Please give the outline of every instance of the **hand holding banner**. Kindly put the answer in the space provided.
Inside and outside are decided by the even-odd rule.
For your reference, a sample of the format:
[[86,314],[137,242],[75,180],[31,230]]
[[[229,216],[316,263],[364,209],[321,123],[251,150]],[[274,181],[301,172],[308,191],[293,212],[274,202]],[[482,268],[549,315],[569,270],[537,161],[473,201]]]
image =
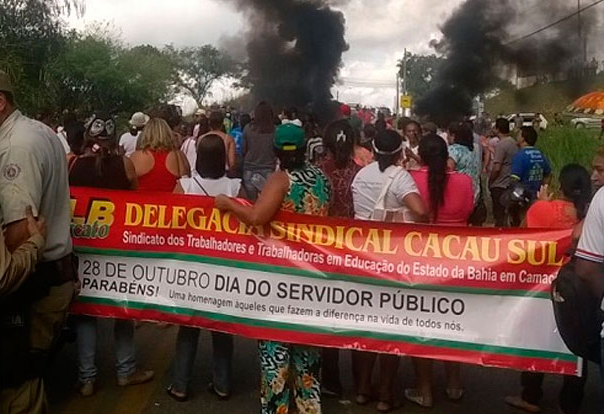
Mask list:
[[557,333],[549,299],[549,287],[564,259],[564,253],[570,241],[570,230],[545,230],[441,227],[356,221],[280,213],[268,227],[250,227],[213,207],[213,198],[179,195],[163,195],[160,201],[156,194],[72,188],[72,234],[80,262],[82,293],[72,311],[94,315],[155,320],[202,327],[256,338],[426,357],[509,368],[573,374],[577,373],[577,358],[568,351]]

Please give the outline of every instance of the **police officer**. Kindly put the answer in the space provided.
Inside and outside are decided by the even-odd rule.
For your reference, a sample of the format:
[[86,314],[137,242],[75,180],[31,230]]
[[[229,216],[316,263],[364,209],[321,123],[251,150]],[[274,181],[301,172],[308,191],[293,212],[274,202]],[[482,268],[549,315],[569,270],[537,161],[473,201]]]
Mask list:
[[30,205],[34,216],[44,216],[48,222],[48,234],[41,261],[34,272],[17,291],[1,301],[0,308],[3,323],[1,336],[3,349],[0,353],[0,386],[2,390],[1,413],[43,413],[46,407],[42,377],[50,351],[57,340],[65,319],[68,307],[73,297],[76,275],[75,262],[72,257],[72,247],[70,235],[70,202],[67,164],[64,150],[55,133],[43,124],[25,117],[15,106],[14,89],[7,74],[0,71],[0,214],[5,230],[6,245],[11,252],[30,237],[25,209]]
[[26,208],[26,216],[28,224],[28,231],[31,237],[22,244],[12,253],[8,250],[5,244],[3,232],[0,230],[0,297],[4,297],[14,292],[24,283],[26,279],[34,270],[36,264],[40,258],[45,244],[46,225],[44,219],[37,220],[33,217],[31,207]]

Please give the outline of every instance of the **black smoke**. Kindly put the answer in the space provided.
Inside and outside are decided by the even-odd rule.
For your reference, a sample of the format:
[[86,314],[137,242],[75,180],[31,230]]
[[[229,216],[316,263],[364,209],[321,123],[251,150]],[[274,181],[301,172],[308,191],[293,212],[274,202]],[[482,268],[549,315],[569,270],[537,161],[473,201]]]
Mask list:
[[345,38],[345,20],[342,13],[331,8],[328,1],[312,0],[234,0],[239,7],[245,11],[248,23],[245,35],[247,44],[247,73],[245,81],[256,99],[268,101],[277,108],[292,106],[300,108],[312,107],[318,116],[327,117],[332,99],[330,89],[334,85],[342,60],[342,55],[348,48]]
[[[437,76],[435,87],[417,102],[415,112],[443,125],[471,113],[473,98],[491,90],[512,75],[511,71],[516,70],[519,76],[546,76],[570,69],[570,65],[582,58],[582,50],[578,41],[576,18],[558,24],[540,33],[525,39],[522,36],[576,10],[576,3],[565,0],[523,0],[466,0],[441,27],[443,39],[432,44],[436,51],[444,55],[445,61]],[[582,30],[584,35],[588,35],[591,25],[598,19],[595,8],[583,14]]]

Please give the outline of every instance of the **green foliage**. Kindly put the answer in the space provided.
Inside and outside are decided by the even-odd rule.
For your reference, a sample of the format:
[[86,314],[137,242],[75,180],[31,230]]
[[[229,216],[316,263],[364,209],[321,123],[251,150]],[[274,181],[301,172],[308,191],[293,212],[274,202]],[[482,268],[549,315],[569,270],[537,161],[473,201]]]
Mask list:
[[189,47],[180,49],[176,49],[172,46],[167,46],[164,51],[171,57],[176,69],[174,73],[173,81],[177,87],[179,92],[183,92],[191,96],[200,105],[206,96],[209,96],[209,89],[216,80],[228,76],[238,76],[240,73],[240,67],[228,56],[211,45],[207,44],[200,47]]
[[519,112],[540,112],[544,114],[550,122],[553,120],[553,114],[557,112],[564,112],[566,107],[576,99],[588,92],[604,88],[604,74],[600,74],[594,77],[581,80],[573,80],[540,84],[516,90],[512,88],[500,91],[498,94],[486,100],[485,105],[486,110],[492,114],[504,113],[505,114]]
[[61,50],[65,43],[60,17],[61,12],[71,12],[71,5],[77,6],[78,2],[67,2],[36,0],[3,0],[0,6],[0,68],[10,74],[18,88],[17,99],[22,107],[31,111],[42,109],[48,105],[44,91],[43,82],[46,63]]
[[[408,93],[416,100],[420,98],[431,88],[438,72],[444,61],[443,58],[433,54],[429,55],[420,55],[407,53],[406,71],[407,73],[406,81]],[[403,71],[404,65],[402,58],[397,65],[399,69],[399,75],[402,81],[404,75]]]
[[115,40],[90,35],[81,38],[77,37],[71,40],[62,54],[58,55],[48,66],[47,84],[55,108],[78,110],[87,113],[97,109],[113,111],[136,112],[165,99],[169,96],[172,68],[170,60],[156,48],[151,46],[138,46],[131,49],[124,48]]
[[537,146],[546,156],[551,164],[553,173],[553,181],[556,186],[559,173],[564,166],[571,163],[577,163],[585,167],[590,171],[592,161],[597,148],[602,143],[597,139],[599,130],[577,129],[569,127],[553,127],[540,134],[537,144]]
[[20,108],[29,115],[43,114],[52,118],[67,109],[86,115],[95,110],[102,110],[126,113],[143,110],[171,98],[175,92],[189,94],[200,103],[208,94],[213,82],[225,76],[238,76],[242,70],[233,60],[210,45],[193,48],[177,49],[168,45],[163,51],[147,44],[128,48],[113,36],[114,31],[105,24],[99,24],[82,33],[66,30],[61,17],[70,13],[83,14],[85,0],[3,0],[0,4],[0,69],[6,71],[14,80],[17,90],[16,99]]

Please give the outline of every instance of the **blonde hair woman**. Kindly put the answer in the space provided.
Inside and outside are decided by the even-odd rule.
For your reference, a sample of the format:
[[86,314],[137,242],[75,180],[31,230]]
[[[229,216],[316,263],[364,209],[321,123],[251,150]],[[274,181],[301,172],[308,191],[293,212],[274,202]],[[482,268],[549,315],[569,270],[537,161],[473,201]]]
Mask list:
[[137,149],[130,157],[134,165],[139,184],[139,190],[146,191],[172,192],[178,180],[183,177],[190,174],[190,168],[185,155],[173,146],[172,131],[165,120],[158,118],[151,118],[145,126],[137,143]]

